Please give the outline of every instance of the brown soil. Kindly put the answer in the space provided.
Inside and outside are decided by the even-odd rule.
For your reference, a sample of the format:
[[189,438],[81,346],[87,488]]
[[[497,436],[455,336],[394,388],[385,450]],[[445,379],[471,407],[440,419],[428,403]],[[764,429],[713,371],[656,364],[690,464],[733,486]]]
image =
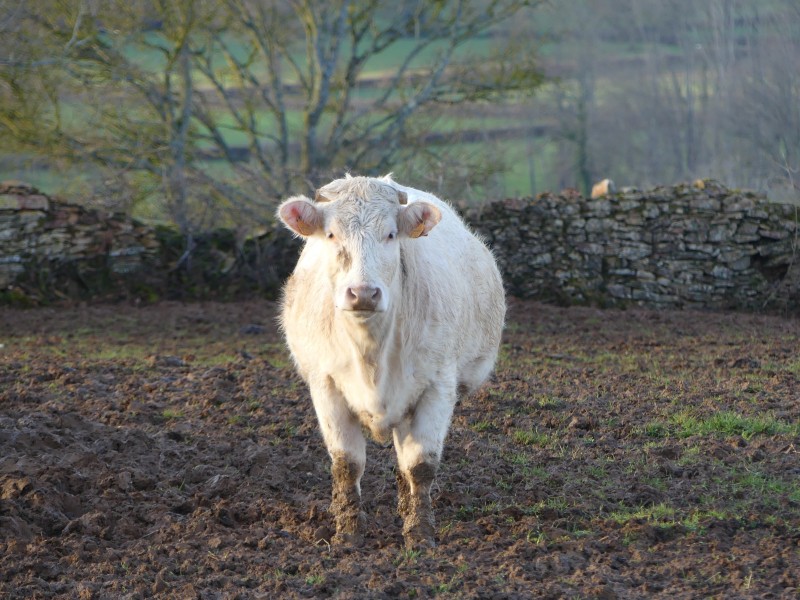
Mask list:
[[264,302],[73,307],[0,312],[0,598],[280,598],[284,597],[633,598],[796,598],[800,587],[800,321],[738,314],[568,309],[514,301],[495,380],[457,407],[438,478],[432,490],[439,545],[422,553],[403,550],[392,449],[371,443],[362,488],[367,524],[363,548],[330,547],[330,463],[318,433],[308,393],[293,372],[275,325],[275,304]]

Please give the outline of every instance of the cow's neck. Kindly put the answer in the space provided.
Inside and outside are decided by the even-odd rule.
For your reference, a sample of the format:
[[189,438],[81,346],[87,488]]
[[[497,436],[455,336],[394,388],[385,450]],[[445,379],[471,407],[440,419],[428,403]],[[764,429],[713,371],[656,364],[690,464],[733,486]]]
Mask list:
[[352,351],[367,365],[377,367],[382,361],[387,351],[394,346],[396,330],[396,319],[391,308],[390,310],[376,315],[366,320],[353,319],[348,315],[337,315],[337,323],[344,336],[348,341]]

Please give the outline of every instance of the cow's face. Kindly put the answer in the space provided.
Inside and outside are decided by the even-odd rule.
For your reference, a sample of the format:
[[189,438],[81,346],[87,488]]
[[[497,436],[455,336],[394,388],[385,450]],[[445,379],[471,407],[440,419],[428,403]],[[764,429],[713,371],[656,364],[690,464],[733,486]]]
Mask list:
[[320,276],[327,278],[336,308],[349,316],[367,318],[388,310],[398,292],[402,270],[400,245],[402,238],[416,238],[427,234],[441,219],[439,208],[424,202],[406,203],[406,195],[385,183],[365,178],[349,178],[335,181],[319,190],[315,202],[303,197],[291,198],[281,205],[278,212],[281,219],[293,231],[310,240],[319,259]]

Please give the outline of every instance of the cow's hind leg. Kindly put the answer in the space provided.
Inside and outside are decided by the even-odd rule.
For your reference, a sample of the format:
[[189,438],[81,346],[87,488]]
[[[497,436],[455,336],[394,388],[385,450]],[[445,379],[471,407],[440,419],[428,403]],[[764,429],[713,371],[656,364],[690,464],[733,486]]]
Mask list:
[[359,423],[348,409],[344,398],[330,380],[322,384],[311,386],[312,398],[324,440],[332,461],[332,499],[330,510],[335,520],[336,530],[333,542],[356,545],[360,545],[363,541],[366,519],[361,503],[360,481],[364,471],[366,459],[366,442]]
[[435,520],[432,508],[430,489],[435,477],[437,465],[431,462],[421,462],[409,469],[408,474],[402,476],[408,478],[404,488],[400,487],[399,511],[403,518],[403,535],[407,548],[435,547]]
[[396,478],[398,493],[398,503],[397,510],[399,515],[404,519],[408,513],[410,501],[410,485],[406,476],[401,469],[398,468],[396,474]]
[[432,508],[430,491],[437,471],[455,400],[455,384],[452,390],[432,387],[427,390],[418,401],[412,417],[394,430],[394,439],[399,469],[398,478],[398,511],[404,520],[403,531],[406,547],[413,548],[435,546],[435,521]]

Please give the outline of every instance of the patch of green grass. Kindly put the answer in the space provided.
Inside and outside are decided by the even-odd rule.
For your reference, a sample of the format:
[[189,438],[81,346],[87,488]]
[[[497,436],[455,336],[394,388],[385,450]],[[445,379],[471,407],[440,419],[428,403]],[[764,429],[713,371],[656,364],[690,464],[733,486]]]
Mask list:
[[537,545],[545,545],[548,539],[545,533],[540,531],[534,530],[529,530],[526,535],[526,541],[532,544]]
[[791,373],[795,375],[800,375],[800,359],[794,361],[789,363],[787,366],[787,370]]
[[650,473],[651,468],[648,457],[641,453],[640,455],[631,457],[624,468],[624,472],[629,475],[638,477],[645,473]]
[[193,363],[199,366],[205,366],[210,367],[217,366],[221,366],[239,361],[240,357],[239,353],[227,353],[221,352],[217,354],[201,355],[196,355],[193,361]]
[[511,491],[513,488],[513,484],[502,477],[495,480],[495,486],[499,489],[506,491]]
[[510,464],[526,466],[530,463],[531,459],[528,455],[520,452],[515,452],[504,455],[504,457]]
[[462,563],[458,566],[456,571],[447,582],[443,582],[434,587],[432,591],[434,595],[449,593],[451,593],[463,582],[462,579],[463,573],[467,572],[468,566]]
[[621,525],[634,521],[642,521],[654,526],[663,528],[682,527],[691,532],[703,533],[703,522],[711,520],[721,520],[730,518],[731,514],[727,511],[715,509],[699,510],[693,510],[686,514],[682,514],[680,510],[663,503],[656,505],[626,509],[611,513],[609,519]]
[[182,418],[184,415],[180,410],[172,409],[164,409],[161,416],[166,420],[174,420]]
[[569,504],[565,497],[558,496],[554,496],[549,498],[545,502],[545,507],[549,508],[556,511],[561,512],[565,511],[569,509]]
[[667,491],[669,485],[663,478],[656,475],[652,475],[650,476],[644,476],[642,479],[642,483],[648,485],[657,490],[662,491]]
[[601,466],[595,465],[591,465],[586,468],[586,472],[589,477],[600,480],[607,478],[607,472],[605,468]]
[[527,479],[534,479],[546,480],[550,477],[546,469],[542,467],[536,466],[535,467],[525,466],[522,471],[523,476]]
[[513,439],[515,443],[526,446],[545,447],[549,446],[553,441],[551,435],[537,430],[516,430],[513,434]]
[[493,428],[494,424],[489,420],[482,420],[477,422],[470,425],[470,428],[477,432],[484,432],[489,430]]
[[739,435],[746,439],[759,435],[793,434],[797,436],[800,431],[800,426],[787,424],[772,417],[747,417],[731,411],[727,411],[718,413],[706,418],[699,418],[687,413],[680,413],[672,418],[673,423],[678,426],[678,436],[683,437],[700,436],[716,434],[725,435]]
[[690,465],[696,463],[700,457],[702,453],[702,448],[698,445],[693,445],[684,449],[682,455],[678,460],[678,464],[684,466]]
[[99,351],[95,352],[88,351],[84,356],[88,359],[108,361],[127,360],[145,361],[150,354],[147,348],[139,346],[123,346],[114,348],[103,347]]
[[314,586],[318,585],[324,582],[324,576],[320,574],[312,574],[305,577],[305,582],[307,585]]
[[742,498],[736,505],[736,514],[743,518],[755,509],[761,511],[765,509],[776,509],[786,502],[796,503],[800,501],[800,482],[789,480],[748,469],[743,472],[734,473],[731,478],[721,484],[721,492],[727,497]]
[[703,533],[703,529],[702,522],[710,519],[721,520],[728,519],[731,515],[727,512],[722,510],[710,509],[711,510],[698,511],[700,510],[694,511],[688,516],[680,521],[680,525],[681,525],[690,531]]
[[628,509],[611,513],[610,519],[619,524],[624,524],[634,520],[641,520],[649,522],[662,523],[674,523],[676,513],[675,509],[663,503],[651,506]]
[[267,436],[269,444],[275,446],[285,441],[290,440],[296,436],[299,429],[299,425],[288,422],[282,422],[280,423],[270,423],[262,427],[263,434]]
[[543,409],[554,409],[562,407],[565,405],[565,401],[561,398],[556,396],[550,395],[538,395],[534,397],[534,401],[537,407]]
[[652,421],[644,426],[643,432],[646,436],[660,439],[667,438],[673,435],[680,438],[715,435],[728,436],[740,436],[747,440],[760,435],[800,435],[800,424],[790,424],[779,420],[771,416],[757,417],[750,417],[731,411],[725,411],[706,417],[698,417],[687,411],[682,411],[669,417],[668,422],[660,421]]
[[669,432],[668,427],[663,423],[657,422],[653,422],[645,425],[644,429],[644,433],[647,437],[656,438],[662,438],[667,437]]
[[404,563],[415,563],[420,556],[422,552],[421,550],[409,549],[408,548],[401,550],[394,563],[397,566]]
[[800,504],[800,482],[793,482],[790,486],[789,491],[787,495],[790,502],[792,502],[796,504]]

